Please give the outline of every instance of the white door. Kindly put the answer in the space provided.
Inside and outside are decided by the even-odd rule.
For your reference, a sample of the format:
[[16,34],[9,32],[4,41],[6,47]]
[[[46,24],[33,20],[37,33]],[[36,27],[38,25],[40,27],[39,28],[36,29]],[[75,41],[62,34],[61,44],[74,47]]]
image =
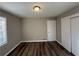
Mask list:
[[69,17],[65,17],[61,19],[61,34],[62,44],[70,53],[71,51],[71,45],[70,32],[70,18]]
[[79,56],[79,17],[73,17],[75,18],[71,18],[71,31],[72,43],[72,53]]
[[47,23],[47,31],[48,41],[56,41],[56,20],[48,20]]

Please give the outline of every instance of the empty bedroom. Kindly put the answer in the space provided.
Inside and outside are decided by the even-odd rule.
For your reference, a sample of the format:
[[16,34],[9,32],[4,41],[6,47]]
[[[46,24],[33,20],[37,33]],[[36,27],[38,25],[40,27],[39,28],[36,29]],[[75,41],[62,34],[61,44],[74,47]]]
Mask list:
[[0,56],[79,56],[79,2],[0,2]]

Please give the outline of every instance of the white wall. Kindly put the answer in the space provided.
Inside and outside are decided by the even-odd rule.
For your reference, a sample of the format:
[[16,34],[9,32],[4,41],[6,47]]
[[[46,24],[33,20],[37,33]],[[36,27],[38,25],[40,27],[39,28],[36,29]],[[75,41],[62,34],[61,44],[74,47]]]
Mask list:
[[34,18],[32,19],[24,19],[22,22],[22,26],[23,36],[23,40],[26,40],[24,41],[29,40],[47,40],[47,20],[46,19],[38,18]]

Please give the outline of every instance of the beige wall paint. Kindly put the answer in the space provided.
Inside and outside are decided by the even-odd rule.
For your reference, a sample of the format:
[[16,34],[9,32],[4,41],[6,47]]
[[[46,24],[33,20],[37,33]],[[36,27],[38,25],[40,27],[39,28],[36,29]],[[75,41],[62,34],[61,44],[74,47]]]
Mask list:
[[20,18],[14,16],[6,12],[2,11],[0,11],[0,16],[3,16],[7,18],[7,40],[8,40],[7,44],[4,45],[0,47],[0,55],[4,55],[9,51],[19,42],[20,42],[21,38],[21,22]]
[[56,36],[57,40],[61,43],[61,22],[60,18],[57,18],[56,23]]
[[33,19],[24,19],[22,22],[22,28],[23,34],[23,38],[25,41],[28,40],[47,40],[47,19],[38,18],[40,19],[36,18],[31,18]]

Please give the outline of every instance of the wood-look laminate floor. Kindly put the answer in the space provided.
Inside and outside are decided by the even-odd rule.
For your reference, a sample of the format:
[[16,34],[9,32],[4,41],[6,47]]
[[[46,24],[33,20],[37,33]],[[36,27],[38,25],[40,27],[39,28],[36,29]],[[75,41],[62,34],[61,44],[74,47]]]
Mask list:
[[28,43],[24,42],[22,43],[18,46],[9,54],[7,55],[10,56],[72,56],[72,54],[70,53],[60,45],[56,42],[26,42]]

